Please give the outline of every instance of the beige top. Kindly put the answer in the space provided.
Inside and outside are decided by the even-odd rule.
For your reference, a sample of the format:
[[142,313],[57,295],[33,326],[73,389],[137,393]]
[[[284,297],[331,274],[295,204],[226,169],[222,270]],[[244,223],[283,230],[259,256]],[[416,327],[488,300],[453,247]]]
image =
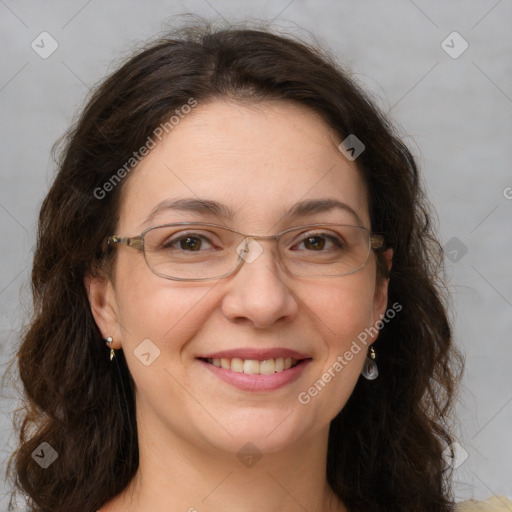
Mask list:
[[472,499],[467,501],[462,502],[457,505],[456,512],[512,512],[512,501],[506,497],[502,496],[493,496],[485,501],[477,501]]

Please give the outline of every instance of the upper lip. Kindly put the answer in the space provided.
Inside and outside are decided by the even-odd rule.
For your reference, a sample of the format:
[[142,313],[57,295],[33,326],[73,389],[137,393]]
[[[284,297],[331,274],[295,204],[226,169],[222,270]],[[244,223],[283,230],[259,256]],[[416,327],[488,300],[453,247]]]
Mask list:
[[286,358],[290,358],[300,360],[312,357],[307,354],[298,352],[287,348],[276,347],[276,348],[267,349],[243,348],[234,349],[199,355],[196,357],[207,359],[232,359],[236,358],[262,361],[281,357]]

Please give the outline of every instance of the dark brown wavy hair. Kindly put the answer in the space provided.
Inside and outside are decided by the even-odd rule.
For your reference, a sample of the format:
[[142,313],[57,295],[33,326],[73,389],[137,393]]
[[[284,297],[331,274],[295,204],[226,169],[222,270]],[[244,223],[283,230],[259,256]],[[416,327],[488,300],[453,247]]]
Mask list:
[[[138,50],[94,90],[82,113],[62,141],[57,174],[41,208],[32,274],[33,314],[23,333],[17,359],[26,403],[18,418],[19,445],[10,460],[10,475],[16,488],[25,494],[33,512],[94,512],[125,488],[139,467],[133,382],[121,350],[112,365],[108,351],[93,318],[84,285],[84,276],[102,266],[104,240],[115,231],[124,179],[100,199],[98,191],[151,136],[154,130],[192,97],[199,103],[221,97],[245,103],[279,100],[291,101],[316,111],[342,140],[354,133],[367,147],[355,162],[367,186],[372,231],[382,234],[394,253],[389,285],[389,304],[400,303],[404,309],[383,327],[375,344],[380,377],[372,382],[361,377],[347,403],[331,423],[326,464],[328,483],[351,512],[401,511],[443,512],[452,510],[451,470],[441,453],[454,440],[452,410],[464,360],[453,344],[443,274],[442,252],[432,225],[433,213],[423,194],[420,176],[413,156],[382,113],[330,53],[317,44],[259,26],[215,27],[204,20],[183,26]],[[45,470],[32,459],[32,452],[44,441],[57,451],[58,459]],[[388,276],[382,254],[377,252],[379,276]]]

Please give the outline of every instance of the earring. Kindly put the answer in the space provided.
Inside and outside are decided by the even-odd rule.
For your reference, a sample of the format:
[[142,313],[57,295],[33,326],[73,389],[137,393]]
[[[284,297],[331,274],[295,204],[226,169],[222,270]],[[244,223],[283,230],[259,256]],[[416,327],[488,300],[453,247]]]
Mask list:
[[379,373],[377,366],[375,362],[376,355],[373,347],[370,345],[369,352],[369,356],[367,356],[364,365],[362,373],[363,377],[369,380],[373,380],[377,378]]
[[109,336],[109,337],[106,338],[105,341],[110,347],[110,361],[112,361],[115,356],[115,352],[113,348],[112,347],[113,338]]

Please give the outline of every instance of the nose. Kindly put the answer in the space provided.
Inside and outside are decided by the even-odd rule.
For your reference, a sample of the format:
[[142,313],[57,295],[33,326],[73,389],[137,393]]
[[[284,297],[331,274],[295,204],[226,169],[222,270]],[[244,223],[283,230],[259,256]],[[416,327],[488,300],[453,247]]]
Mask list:
[[230,321],[240,323],[248,323],[259,329],[267,328],[278,321],[289,321],[296,317],[299,308],[295,294],[292,290],[293,284],[282,269],[278,262],[277,248],[273,240],[257,241],[253,239],[249,239],[244,247],[246,251],[243,255],[244,261],[240,268],[233,274],[226,279],[228,290],[223,299],[222,306],[223,313]]

